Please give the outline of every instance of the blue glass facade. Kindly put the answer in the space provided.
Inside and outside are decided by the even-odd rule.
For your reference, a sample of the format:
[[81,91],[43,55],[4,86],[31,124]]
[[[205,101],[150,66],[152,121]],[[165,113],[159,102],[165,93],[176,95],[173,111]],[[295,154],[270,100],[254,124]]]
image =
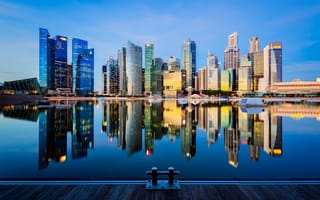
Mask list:
[[54,53],[55,57],[54,62],[54,85],[52,88],[52,89],[61,88],[68,88],[72,86],[68,85],[68,68],[69,66],[67,64],[67,38],[63,36],[56,36],[55,41],[55,49]]
[[41,87],[48,87],[48,81],[47,83],[48,77],[48,68],[47,70],[48,62],[48,40],[50,36],[50,35],[47,29],[41,28],[39,30],[39,82]]
[[80,95],[93,94],[94,90],[94,49],[84,49],[78,56],[76,72],[76,93]]
[[53,38],[50,35],[47,29],[41,28],[39,30],[39,78],[40,86],[43,87],[54,90],[58,88],[67,88],[72,87],[68,83],[68,75],[69,67],[67,64],[67,37],[61,36],[57,36]]
[[141,47],[136,45],[129,41],[128,40],[127,47],[126,64],[127,90],[127,95],[133,96],[136,95],[142,95],[142,49]]
[[153,44],[147,43],[149,44],[145,44],[145,72],[144,76],[145,80],[144,85],[145,93],[148,94],[152,91],[152,70],[153,52]]
[[80,39],[76,38],[73,38],[72,41],[72,62],[73,70],[72,75],[73,79],[72,84],[72,90],[74,94],[76,91],[76,86],[77,68],[77,63],[78,57],[81,52],[86,49],[88,49],[88,42],[85,40]]

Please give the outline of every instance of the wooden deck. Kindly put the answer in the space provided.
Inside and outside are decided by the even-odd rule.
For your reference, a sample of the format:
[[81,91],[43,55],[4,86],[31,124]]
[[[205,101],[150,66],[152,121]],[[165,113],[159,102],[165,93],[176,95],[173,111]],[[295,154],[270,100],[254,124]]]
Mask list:
[[181,184],[181,191],[145,191],[145,184],[89,184],[50,184],[42,185],[32,184],[20,185],[0,184],[0,199],[76,199],[78,200],[83,199],[151,199],[213,199],[217,200],[222,199],[243,199],[247,200],[254,199],[309,199],[320,199],[320,184],[235,184]]

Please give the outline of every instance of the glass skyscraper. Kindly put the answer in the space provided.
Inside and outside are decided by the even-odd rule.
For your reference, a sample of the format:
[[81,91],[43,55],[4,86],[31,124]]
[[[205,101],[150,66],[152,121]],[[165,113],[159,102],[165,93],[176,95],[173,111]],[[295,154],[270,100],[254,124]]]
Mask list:
[[152,67],[153,67],[152,63],[153,59],[153,55],[154,45],[149,43],[148,43],[146,44],[145,45],[145,83],[144,81],[145,94],[148,95],[152,92],[152,81],[153,83],[152,76]]
[[189,88],[194,88],[195,86],[195,82],[196,64],[196,43],[193,41],[189,39],[187,39],[184,43],[183,47],[182,60],[182,69],[185,69],[186,71],[186,87]]
[[129,41],[128,40],[127,46],[126,53],[126,67],[127,87],[127,95],[133,96],[136,95],[142,95],[142,49],[141,47],[136,45]]
[[94,49],[84,49],[79,55],[77,61],[77,66],[76,75],[77,73],[76,80],[76,93],[80,95],[93,94],[94,90]]
[[80,39],[76,38],[73,38],[72,41],[72,61],[73,71],[72,75],[73,79],[72,84],[72,89],[73,93],[76,93],[76,89],[77,75],[77,62],[79,54],[83,51],[83,50],[88,49],[88,42],[85,40]]
[[124,95],[126,94],[127,88],[126,68],[126,48],[122,47],[124,48],[119,49],[118,52],[118,59],[119,77],[119,95],[123,96]]
[[68,75],[69,67],[71,67],[67,65],[67,37],[58,35],[54,37],[50,37],[48,30],[40,27],[39,32],[39,74],[40,86],[50,89],[54,90],[60,88],[67,88],[72,87],[68,83]]
[[152,79],[151,86],[151,90],[153,95],[161,95],[162,91],[162,68],[163,62],[161,58],[154,58],[152,62],[151,81]]

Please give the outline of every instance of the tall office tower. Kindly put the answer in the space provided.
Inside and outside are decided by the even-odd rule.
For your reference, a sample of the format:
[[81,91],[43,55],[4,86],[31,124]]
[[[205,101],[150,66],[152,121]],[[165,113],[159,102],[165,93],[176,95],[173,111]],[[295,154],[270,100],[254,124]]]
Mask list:
[[103,83],[103,89],[102,94],[106,95],[107,93],[107,77],[108,79],[107,72],[107,65],[103,65],[102,68]]
[[79,95],[93,94],[94,90],[94,49],[86,49],[81,51],[82,52],[78,55],[77,64],[77,68],[76,87],[76,93]]
[[162,72],[162,68],[163,62],[161,58],[154,58],[152,61],[152,73],[151,77],[152,81],[151,86],[151,91],[153,95],[161,95],[162,93],[162,79],[163,81]]
[[218,63],[218,59],[217,56],[213,55],[212,53],[208,52],[207,59],[207,79],[208,83],[207,84],[207,89],[210,90],[220,90],[220,71]]
[[268,92],[270,87],[273,83],[280,82],[282,81],[282,43],[280,42],[270,42],[264,49],[264,84],[261,92]]
[[58,88],[68,88],[68,78],[67,76],[68,70],[67,59],[67,37],[61,36],[58,35],[54,37],[50,37],[48,30],[40,27],[39,32],[39,72],[40,86],[45,87],[48,89],[55,90]]
[[[238,47],[238,34],[239,33],[235,32],[228,36],[228,45],[224,52],[224,69],[234,69],[236,73],[236,79],[234,80],[237,80],[238,69],[240,65],[240,51]],[[235,91],[237,88],[237,83],[235,83]]]
[[207,67],[204,67],[200,69],[199,68],[197,76],[198,82],[197,80],[198,85],[197,86],[199,87],[196,87],[196,90],[201,90],[199,91],[207,90],[207,81],[208,83],[207,76]]
[[249,41],[249,53],[251,53],[258,52],[260,48],[259,47],[259,38],[257,37],[251,37]]
[[126,48],[122,47],[124,48],[119,49],[118,52],[118,59],[119,77],[119,95],[124,96],[122,95],[126,95],[127,87],[126,69]]
[[221,90],[224,91],[235,91],[236,75],[236,70],[234,69],[226,69],[221,71]]
[[151,94],[152,86],[151,86],[153,81],[152,76],[152,63],[153,59],[154,45],[150,43],[146,43],[148,44],[145,44],[145,74],[144,76],[145,80],[144,85],[145,91],[145,95],[149,95]]
[[261,86],[262,79],[263,81],[264,65],[264,51],[257,51],[259,52],[255,52],[251,55],[253,55],[253,91],[255,92],[259,91],[259,82]]
[[106,73],[106,94],[111,95],[115,95],[119,93],[119,69],[117,60],[113,59],[115,58],[110,57],[107,62]]
[[77,77],[77,70],[78,68],[77,63],[78,57],[81,52],[86,49],[88,49],[88,42],[85,40],[74,38],[72,40],[72,61],[73,71],[72,75],[73,79],[72,84],[72,92],[75,93],[76,93],[76,86],[77,78],[79,78],[79,73]]
[[196,43],[193,41],[189,39],[187,39],[184,43],[183,47],[182,58],[182,68],[180,69],[185,69],[186,71],[186,87],[190,90],[192,90],[195,86],[195,82],[196,64]]
[[127,53],[126,58],[126,67],[127,87],[127,95],[133,96],[136,95],[142,95],[142,49],[141,47],[136,45],[129,41],[128,40],[126,52]]
[[241,62],[240,67],[238,70],[238,91],[246,93],[252,91],[252,61],[249,53],[248,55],[245,55],[241,56]]
[[166,69],[163,70],[180,70],[180,63],[181,63],[180,59],[175,57],[176,56],[170,56],[170,57],[168,61],[168,68]]

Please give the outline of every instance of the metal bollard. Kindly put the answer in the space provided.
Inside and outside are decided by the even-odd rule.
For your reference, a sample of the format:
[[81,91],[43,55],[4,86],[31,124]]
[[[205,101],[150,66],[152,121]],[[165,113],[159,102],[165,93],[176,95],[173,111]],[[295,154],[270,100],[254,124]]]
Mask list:
[[174,175],[174,167],[168,167],[168,183],[170,186],[173,185]]
[[157,177],[158,173],[157,175],[158,168],[156,167],[152,167],[152,174],[151,172],[152,180],[152,185],[157,185]]

